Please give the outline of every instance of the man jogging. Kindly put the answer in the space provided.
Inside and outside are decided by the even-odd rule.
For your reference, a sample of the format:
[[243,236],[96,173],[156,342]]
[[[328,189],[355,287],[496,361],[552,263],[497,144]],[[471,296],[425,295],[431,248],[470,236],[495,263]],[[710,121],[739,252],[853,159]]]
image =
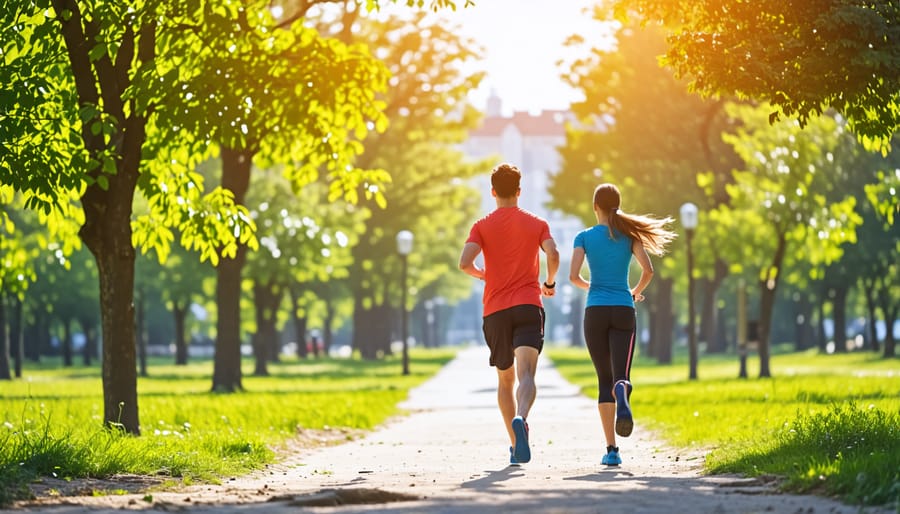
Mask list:
[[[496,199],[497,208],[474,224],[461,254],[459,266],[462,271],[485,282],[483,298],[483,332],[490,351],[490,365],[498,369],[498,404],[511,441],[510,464],[530,462],[527,417],[536,395],[535,376],[538,357],[543,347],[544,313],[541,295],[552,297],[555,292],[555,279],[559,264],[559,254],[546,220],[518,207],[521,173],[514,165],[500,164],[491,171],[492,196]],[[546,254],[546,279],[540,282],[540,249]],[[484,253],[484,269],[479,269],[474,262],[480,253]]]

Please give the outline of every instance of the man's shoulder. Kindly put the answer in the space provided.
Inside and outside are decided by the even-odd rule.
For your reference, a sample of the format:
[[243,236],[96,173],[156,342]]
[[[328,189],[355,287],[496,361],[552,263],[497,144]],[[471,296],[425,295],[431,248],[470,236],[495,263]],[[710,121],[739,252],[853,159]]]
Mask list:
[[519,208],[518,211],[519,215],[525,218],[533,221],[537,223],[545,224],[549,225],[546,219],[532,212],[525,209]]

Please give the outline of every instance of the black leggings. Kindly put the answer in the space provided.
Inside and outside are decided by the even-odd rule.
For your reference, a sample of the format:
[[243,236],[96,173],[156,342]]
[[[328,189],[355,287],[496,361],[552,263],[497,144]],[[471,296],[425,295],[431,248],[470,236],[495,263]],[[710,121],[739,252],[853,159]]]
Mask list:
[[630,371],[633,357],[636,321],[634,308],[623,306],[593,306],[585,308],[584,323],[584,333],[586,344],[598,377],[599,392],[598,403],[610,403],[615,401],[612,392],[614,384],[621,380],[630,380]]

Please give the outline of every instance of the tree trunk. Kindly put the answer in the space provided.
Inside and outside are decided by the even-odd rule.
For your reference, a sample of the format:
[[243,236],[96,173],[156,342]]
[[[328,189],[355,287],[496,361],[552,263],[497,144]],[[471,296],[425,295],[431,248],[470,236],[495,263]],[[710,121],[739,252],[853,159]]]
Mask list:
[[299,299],[300,293],[297,287],[290,287],[289,292],[291,298],[292,312],[292,318],[294,327],[296,342],[296,353],[299,359],[307,359],[308,351],[306,336],[307,328],[307,317],[299,314],[300,310]]
[[667,278],[662,278],[654,282],[654,300],[650,307],[651,314],[650,329],[650,346],[652,350],[652,354],[660,364],[668,364],[672,362],[672,357],[674,316],[672,298],[674,280]]
[[326,301],[326,313],[323,322],[323,348],[322,353],[324,357],[329,356],[334,337],[333,326],[336,315],[336,311],[332,299],[328,298]]
[[847,353],[847,338],[846,303],[849,288],[845,285],[839,285],[833,289],[834,295],[832,299],[832,310],[834,318],[834,341],[836,353]]
[[773,260],[766,273],[767,279],[760,282],[760,292],[759,351],[760,365],[759,378],[771,377],[770,364],[770,337],[775,299],[783,261],[787,246],[785,234],[780,232]]
[[746,379],[748,377],[747,368],[748,344],[750,339],[750,325],[747,313],[747,304],[746,283],[744,279],[740,278],[738,283],[736,307],[736,325],[735,344],[739,359],[739,370],[738,377]]
[[884,314],[884,318],[886,331],[883,356],[885,358],[892,358],[896,356],[896,340],[894,334],[894,326],[898,317],[898,305],[892,302],[888,295],[883,295],[882,302],[882,310]]
[[12,376],[10,370],[10,342],[6,311],[6,295],[0,292],[0,380],[11,380]]
[[825,323],[824,300],[825,295],[823,294],[818,300],[817,305],[816,340],[820,353],[825,354],[827,353],[827,337],[825,331]]
[[[412,324],[415,325],[417,319],[419,321],[420,329],[422,336],[421,340],[424,347],[427,348],[431,348],[433,344],[433,319],[434,321],[433,307],[430,309],[423,305],[420,312],[417,313],[415,308],[410,314],[410,319]],[[416,331],[412,330],[411,333]]]
[[701,312],[701,319],[700,338],[707,343],[706,353],[721,353],[726,351],[727,347],[726,340],[720,337],[717,297],[721,285],[728,274],[727,263],[717,258],[715,265],[715,272],[712,279],[704,280],[703,294]]
[[179,301],[174,301],[172,311],[174,320],[175,338],[175,364],[181,366],[188,364],[188,357],[186,337],[186,318],[190,302],[186,302],[182,305]]
[[812,305],[807,294],[800,293],[800,301],[795,304],[796,308],[795,315],[795,350],[799,352],[808,349],[812,344],[811,340],[813,335],[811,327],[812,325],[812,316],[813,310]]
[[[114,155],[115,174],[105,173],[99,165],[88,173],[97,180],[87,186],[81,198],[85,221],[79,232],[79,236],[95,258],[98,267],[103,354],[104,421],[108,425],[115,425],[132,434],[139,434],[139,428],[134,345],[135,337],[133,298],[135,253],[132,243],[131,219],[134,193],[139,175],[143,144],[146,138],[145,119],[132,101],[128,106],[123,99],[125,91],[130,85],[127,75],[118,72],[107,54],[93,59],[89,53],[96,43],[92,35],[85,32],[79,4],[72,0],[54,0],[52,4],[60,24],[80,106],[101,107],[117,125],[115,134],[110,142],[102,132],[92,132],[93,120],[83,120],[81,134],[84,146],[94,159],[102,159],[103,154],[112,151]],[[155,50],[155,25],[148,24],[135,31],[125,31],[120,49],[137,51],[131,56],[144,63],[153,59]],[[135,46],[137,31],[142,35]]]
[[[401,320],[402,318],[399,308],[393,306],[388,303],[376,306],[372,311],[371,335],[375,341],[376,353],[376,358],[382,358],[393,354],[391,344],[395,339],[392,337],[393,333],[393,328],[391,320]],[[402,339],[402,331],[398,330],[396,341]],[[401,323],[397,323],[398,328]]]
[[874,281],[863,279],[863,287],[866,304],[867,315],[866,326],[866,344],[869,349],[876,353],[880,351],[880,346],[878,338],[876,325],[877,321],[877,310],[876,299],[874,291]]
[[103,346],[103,362],[102,367],[104,398],[104,421],[109,425],[119,426],[129,433],[140,434],[137,395],[137,373],[135,367],[135,314],[133,302],[135,253],[131,241],[131,205],[137,173],[137,165],[135,161],[133,178],[126,180],[124,171],[109,179],[111,185],[108,191],[104,191],[97,186],[91,186],[82,199],[86,221],[80,232],[82,239],[93,254],[97,262],[100,287],[100,303]]
[[[222,257],[217,268],[216,300],[218,308],[217,329],[215,349],[213,383],[212,390],[220,392],[233,392],[242,389],[241,360],[241,336],[240,317],[241,279],[242,270],[246,260],[247,246],[238,242],[235,258]],[[249,185],[252,162],[252,153],[245,150],[239,150],[223,147],[221,151],[222,159],[222,187],[233,192],[235,205],[243,205]]]
[[271,287],[271,295],[269,298],[269,302],[266,307],[266,322],[265,326],[268,343],[267,349],[268,353],[267,357],[270,362],[280,362],[281,349],[282,347],[280,334],[277,326],[278,316],[283,297],[284,289],[276,284]]
[[18,297],[14,297],[13,302],[14,302],[11,326],[12,357],[14,361],[15,375],[16,378],[21,378],[22,374],[23,361],[25,353],[24,344],[23,304],[22,300]]
[[148,377],[147,358],[147,333],[145,325],[145,302],[143,293],[137,294],[137,302],[135,316],[135,344],[137,351],[140,376],[144,377]]
[[70,367],[73,365],[72,346],[71,319],[67,318],[62,320],[63,324],[63,334],[62,347],[63,367]]
[[374,360],[390,353],[390,344],[393,312],[389,305],[383,304],[366,309],[359,305],[354,311],[354,339],[362,358],[368,360]]
[[254,344],[255,367],[254,376],[268,376],[267,362],[277,362],[280,344],[276,327],[277,315],[282,295],[280,288],[271,282],[265,283],[255,282],[253,288],[257,331],[253,336]]
[[266,355],[267,351],[262,336],[259,332],[254,332],[251,336],[251,345],[254,357],[254,376],[268,376],[267,361]]
[[765,282],[761,282],[760,289],[760,309],[759,332],[759,339],[758,350],[760,362],[759,378],[771,377],[771,373],[769,365],[770,355],[770,336],[775,294],[775,289],[767,287]]
[[359,295],[359,293],[355,293],[354,298],[353,325],[352,345],[353,349],[359,351],[361,358],[368,360],[372,360],[376,358],[376,352],[373,346],[373,339],[369,337],[368,324],[370,320],[369,310],[364,308],[362,299]]
[[81,325],[85,338],[85,345],[82,352],[83,362],[84,366],[90,366],[97,354],[96,349],[96,338],[95,329],[96,325],[93,319],[89,316],[84,316],[79,318],[79,324]]
[[34,322],[28,326],[25,348],[25,357],[36,364],[40,362],[41,349],[43,344],[43,335],[48,330],[45,321],[47,315],[42,309],[34,309]]

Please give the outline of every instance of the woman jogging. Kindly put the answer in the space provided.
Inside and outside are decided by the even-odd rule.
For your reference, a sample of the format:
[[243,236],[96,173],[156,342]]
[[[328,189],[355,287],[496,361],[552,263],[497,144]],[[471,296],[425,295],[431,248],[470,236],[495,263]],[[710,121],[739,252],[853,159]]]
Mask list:
[[[645,300],[642,293],[652,279],[653,268],[648,254],[663,255],[667,246],[676,235],[666,227],[673,221],[669,217],[662,219],[628,214],[620,211],[620,191],[613,184],[601,184],[594,190],[593,206],[598,224],[582,231],[575,238],[569,278],[575,286],[588,291],[584,319],[584,337],[598,377],[599,388],[598,409],[607,445],[607,452],[600,461],[605,465],[616,466],[622,463],[615,436],[629,437],[633,428],[633,419],[629,401],[631,392],[630,371],[634,350],[636,320],[634,303]],[[634,287],[629,287],[629,268],[633,255],[641,268],[640,278]],[[581,277],[581,269],[586,256],[590,273],[590,282]]]

